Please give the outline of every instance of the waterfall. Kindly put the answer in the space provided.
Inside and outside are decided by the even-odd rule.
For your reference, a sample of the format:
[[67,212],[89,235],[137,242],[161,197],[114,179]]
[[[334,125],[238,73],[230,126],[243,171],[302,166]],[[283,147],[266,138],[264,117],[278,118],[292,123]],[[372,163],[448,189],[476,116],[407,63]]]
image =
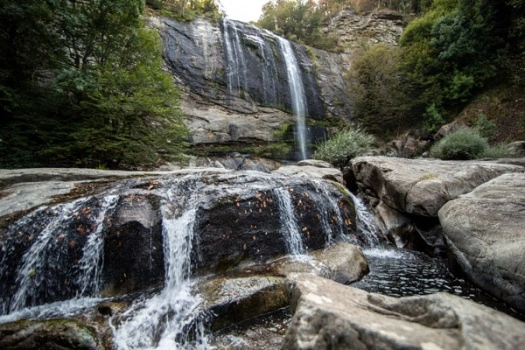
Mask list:
[[307,132],[305,119],[306,117],[306,97],[300,68],[290,42],[282,37],[277,37],[279,41],[285,60],[288,79],[288,83],[292,102],[293,111],[296,117],[296,126],[297,140],[300,152],[301,159],[306,159],[308,155],[307,152]]
[[[34,242],[21,259],[21,265],[17,270],[15,290],[8,305],[3,305],[4,312],[8,310],[17,312],[27,306],[37,305],[40,296],[45,295],[52,299],[56,297],[55,284],[63,283],[67,286],[73,286],[77,289],[75,293],[77,297],[98,294],[100,267],[99,262],[103,245],[103,232],[108,224],[107,217],[111,215],[117,203],[118,196],[107,196],[97,203],[88,215],[89,221],[86,225],[77,227],[77,231],[84,230],[87,238],[82,250],[82,256],[76,268],[69,271],[62,271],[64,261],[68,259],[69,250],[74,250],[77,243],[74,237],[64,232],[64,228],[72,218],[88,212],[82,213],[84,206],[91,198],[78,200],[59,206],[54,209],[55,218],[48,222],[42,221],[41,224],[45,225],[44,229],[39,232],[37,238],[31,235],[27,238]],[[30,215],[21,225],[27,224],[27,220],[39,221],[39,215],[49,209],[44,207]],[[59,272],[67,277],[67,280],[56,281],[55,275]],[[2,269],[9,268],[6,261],[2,261]],[[9,253],[4,256],[4,259],[9,257]]]
[[355,209],[357,218],[357,229],[360,236],[365,242],[369,247],[376,247],[380,245],[380,232],[376,224],[375,225],[375,220],[372,214],[365,205],[362,200],[348,191],[348,193],[352,199],[354,204]]
[[239,92],[242,90],[247,91],[247,84],[246,73],[247,69],[242,45],[239,36],[238,30],[234,21],[225,18],[223,19],[224,35],[224,43],[225,47],[227,64],[226,71],[228,82],[229,95],[233,97],[233,91],[235,87]]
[[[204,332],[203,322],[199,318],[202,301],[199,295],[195,295],[192,291],[193,284],[190,279],[192,243],[194,234],[194,227],[198,202],[193,189],[191,197],[180,215],[171,212],[170,204],[178,200],[179,195],[172,191],[168,192],[167,203],[162,207],[165,268],[165,287],[160,293],[148,299],[135,302],[121,317],[126,320],[121,325],[114,325],[115,341],[117,349],[121,350],[144,349],[177,349],[181,348],[204,349],[209,348]],[[196,335],[194,344],[189,344],[192,333]]]
[[281,187],[274,190],[279,206],[281,227],[284,235],[288,251],[292,255],[297,257],[298,256],[306,254],[306,250],[302,241],[294,211],[294,208],[289,190],[285,188]]
[[[346,238],[343,230],[344,224],[344,220],[339,209],[339,203],[334,197],[330,195],[325,183],[321,181],[314,181],[317,194],[318,211],[320,212],[322,225],[326,230],[328,246],[338,239],[345,240]],[[330,222],[336,223],[337,229],[337,233],[330,227]]]
[[[0,295],[1,309],[0,323],[23,319],[41,319],[71,317],[91,312],[104,301],[117,302],[126,298],[125,293],[135,301],[124,311],[118,311],[108,318],[113,334],[113,347],[117,350],[150,349],[211,349],[204,326],[211,316],[206,313],[203,298],[198,292],[199,275],[219,271],[208,261],[218,255],[217,244],[224,243],[227,249],[233,246],[236,261],[266,262],[287,253],[298,259],[307,259],[307,249],[320,249],[346,235],[345,219],[352,214],[340,205],[344,198],[336,188],[328,182],[252,172],[206,174],[192,174],[162,178],[154,187],[147,180],[135,179],[120,185],[125,194],[115,196],[113,190],[104,196],[82,198],[68,203],[41,208],[11,224],[0,242]],[[148,288],[157,286],[159,279],[152,279],[150,284],[130,290],[109,291],[107,299],[97,297],[104,291],[115,286],[112,274],[115,268],[108,262],[113,253],[122,251],[120,243],[133,240],[124,230],[133,229],[144,212],[155,217],[153,226],[143,231],[136,255],[154,250],[162,244],[164,271],[163,287],[154,291]],[[149,243],[146,236],[154,233],[156,238]],[[128,276],[128,281],[137,281],[138,276]],[[224,217],[231,219],[226,225]]]

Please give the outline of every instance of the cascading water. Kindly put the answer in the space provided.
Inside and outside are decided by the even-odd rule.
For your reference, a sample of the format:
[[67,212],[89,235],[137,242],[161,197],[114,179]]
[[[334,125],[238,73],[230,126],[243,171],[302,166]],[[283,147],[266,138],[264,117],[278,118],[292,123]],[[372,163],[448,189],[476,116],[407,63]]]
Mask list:
[[[100,269],[99,262],[103,245],[103,232],[109,224],[108,219],[117,204],[118,196],[113,195],[105,197],[92,205],[92,209],[85,209],[86,203],[91,202],[93,198],[81,199],[54,208],[50,216],[41,219],[41,215],[49,211],[49,208],[43,208],[26,217],[13,227],[13,231],[19,232],[20,240],[24,239],[24,233],[28,235],[26,239],[32,244],[21,259],[21,265],[15,270],[14,284],[10,286],[12,297],[2,297],[2,313],[17,311],[29,306],[38,305],[40,299],[55,300],[69,296],[78,298],[90,295],[97,295],[99,291]],[[0,279],[4,281],[10,279],[11,271],[10,260],[16,252],[7,250],[4,254],[0,266]],[[85,241],[80,252],[81,256],[76,267],[65,271],[63,266],[72,254],[76,254],[77,243],[81,246],[81,240]],[[84,218],[84,222],[80,220],[74,235],[64,232],[64,227],[74,218]],[[55,289],[62,283],[63,295]],[[44,225],[43,229],[38,233],[39,225]],[[56,276],[64,278],[59,280]],[[28,225],[31,229],[27,230]]]
[[301,159],[306,159],[308,155],[307,152],[307,132],[305,119],[307,111],[306,108],[306,97],[301,72],[291,44],[289,41],[281,37],[277,37],[279,41],[285,60],[289,86],[292,102],[293,111],[296,117],[296,128],[297,140],[300,152]]
[[372,214],[366,207],[362,200],[358,197],[354,195],[349,191],[345,191],[352,199],[356,213],[357,219],[357,226],[358,234],[364,242],[368,247],[376,247],[380,245],[380,231],[374,221],[375,220]]
[[289,190],[281,187],[274,190],[279,205],[281,226],[285,236],[288,252],[295,257],[306,254],[306,250],[303,243],[297,224],[297,219],[295,218],[294,209],[291,196]]
[[[204,332],[204,326],[199,318],[201,301],[200,297],[192,292],[192,281],[190,280],[192,243],[194,232],[194,226],[198,202],[193,198],[189,207],[184,209],[178,216],[170,211],[168,205],[178,196],[172,192],[167,195],[167,201],[162,208],[165,264],[165,287],[160,293],[149,299],[137,301],[120,318],[126,320],[115,327],[115,339],[116,347],[121,350],[144,349],[175,349],[179,348],[204,349],[209,348]],[[189,340],[192,331],[195,335],[194,341]]]
[[[122,185],[123,194],[83,198],[68,203],[39,209],[12,224],[1,242],[0,258],[4,264],[0,274],[0,283],[6,287],[15,280],[16,286],[0,295],[3,307],[0,323],[24,319],[43,319],[69,317],[90,312],[103,302],[126,300],[132,295],[135,301],[124,311],[119,311],[107,318],[113,331],[114,348],[120,350],[143,349],[211,349],[205,330],[208,315],[203,298],[198,294],[196,284],[210,258],[218,255],[217,245],[202,242],[207,227],[212,240],[232,234],[235,240],[226,247],[233,247],[248,261],[259,261],[263,253],[262,262],[287,253],[302,260],[308,249],[320,249],[346,233],[353,232],[344,223],[350,215],[339,204],[345,199],[333,185],[321,181],[289,178],[253,172],[225,174],[180,176],[165,182],[158,189],[148,190],[156,186],[146,180],[136,180]],[[120,244],[134,239],[127,230],[140,232],[140,246],[132,255],[146,255],[158,248],[162,234],[162,247],[165,275],[162,289],[156,292],[152,289],[156,284],[132,291],[127,297],[128,290],[116,291],[122,277],[122,270],[113,278],[111,257],[122,252]],[[225,202],[228,206],[226,212],[233,213],[233,231],[228,231],[228,224],[219,216],[208,216],[204,221],[201,216],[207,212],[221,213]],[[8,265],[7,261],[21,261],[16,267]],[[159,241],[147,239],[157,232]],[[154,207],[155,214],[141,215]],[[100,298],[99,293],[113,297]],[[146,229],[152,221],[157,225]],[[129,219],[133,226],[126,225]]]
[[235,22],[227,18],[223,18],[224,36],[224,42],[226,54],[227,67],[226,68],[226,73],[228,81],[228,87],[230,96],[233,96],[233,91],[246,91],[247,89],[246,74],[247,68],[245,60],[243,48],[241,44],[237,27]]
[[[270,32],[266,31],[225,18],[222,22],[224,47],[226,59],[226,82],[230,98],[234,96],[245,98],[245,94],[253,94],[252,98],[256,98],[269,105],[287,105],[291,102],[291,108],[296,118],[296,139],[299,152],[299,158],[304,159],[308,157],[306,120],[307,110],[307,101],[301,69],[292,45],[289,41]],[[287,81],[287,93],[290,97],[290,101],[283,101],[277,91],[285,91],[278,85],[280,81]],[[248,62],[250,62],[250,69],[255,72],[248,72]],[[254,60],[254,55],[263,59]],[[249,52],[255,48],[256,54]],[[277,65],[279,60],[281,66]]]

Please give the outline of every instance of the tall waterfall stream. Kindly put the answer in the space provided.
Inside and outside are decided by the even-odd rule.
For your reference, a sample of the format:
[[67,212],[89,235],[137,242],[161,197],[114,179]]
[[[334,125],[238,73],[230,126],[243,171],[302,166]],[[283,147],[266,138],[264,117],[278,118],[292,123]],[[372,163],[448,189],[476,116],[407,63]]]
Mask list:
[[[267,349],[277,348],[290,316],[281,309],[280,314],[258,319],[212,334],[206,328],[206,323],[211,316],[204,310],[202,297],[193,290],[199,279],[192,276],[191,254],[194,249],[198,208],[206,203],[212,191],[227,194],[233,189],[220,184],[222,180],[215,179],[215,186],[210,186],[196,177],[189,176],[173,183],[166,192],[160,204],[164,257],[164,286],[161,290],[145,293],[117,318],[111,319],[114,348],[120,350],[145,349],[213,349],[220,345],[240,349],[260,346],[261,334],[266,333]],[[113,213],[119,199],[119,195],[109,194],[99,199],[85,198],[51,207],[43,207],[14,223],[12,232],[31,230],[38,226],[44,229],[34,231],[37,236],[30,235],[30,246],[22,257],[16,274],[12,295],[0,298],[0,323],[24,319],[46,319],[79,315],[107,300],[100,297],[101,259],[104,242],[103,230],[111,224],[108,219]],[[422,294],[444,291],[490,304],[490,298],[463,280],[452,276],[442,261],[414,252],[382,246],[371,215],[359,199],[347,192],[354,202],[357,218],[357,232],[370,266],[371,273],[353,286],[370,291],[395,296]],[[307,248],[301,238],[291,192],[288,185],[265,175],[258,175],[264,183],[257,186],[248,174],[244,186],[253,186],[254,190],[272,193],[277,202],[279,221],[287,253],[299,259],[306,253]],[[327,244],[346,239],[343,228],[344,222],[338,203],[329,191],[326,182],[318,180],[301,180],[313,189],[308,196],[315,202]],[[66,257],[67,248],[75,243],[65,230],[79,213],[85,214],[92,231],[87,237],[76,266],[58,279],[54,279]],[[10,273],[7,262],[13,248],[3,245],[0,274],[4,281]],[[67,277],[67,285],[72,287],[61,295],[52,294],[61,289],[54,284]],[[38,300],[47,298],[57,301],[39,304]]]

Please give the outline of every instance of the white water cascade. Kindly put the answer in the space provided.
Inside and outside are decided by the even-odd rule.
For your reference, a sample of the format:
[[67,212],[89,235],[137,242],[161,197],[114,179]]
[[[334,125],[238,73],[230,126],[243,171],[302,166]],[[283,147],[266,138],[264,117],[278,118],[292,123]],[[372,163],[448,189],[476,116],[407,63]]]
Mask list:
[[[202,303],[200,296],[192,293],[193,283],[190,279],[192,245],[197,206],[196,198],[192,198],[190,206],[184,209],[181,215],[175,215],[170,212],[169,205],[163,206],[163,231],[165,266],[165,287],[160,293],[148,299],[136,301],[121,317],[126,321],[114,327],[116,348],[120,350],[157,349],[161,350],[176,349],[189,349],[202,350],[211,348],[204,333],[204,323],[198,318],[201,314],[200,307]],[[175,201],[178,196],[174,193],[168,193],[168,202]],[[190,340],[192,334],[195,335],[195,341]]]
[[293,111],[296,117],[296,124],[297,140],[300,152],[301,159],[306,159],[308,155],[307,152],[307,132],[305,119],[307,111],[306,98],[301,72],[294,52],[291,43],[287,40],[281,37],[276,37],[279,41],[285,60],[288,79],[288,83],[292,102]]
[[358,197],[354,195],[349,191],[346,193],[352,198],[357,218],[357,229],[361,237],[369,247],[376,247],[380,245],[380,231],[374,221],[375,220],[372,213],[368,210],[362,200]]
[[306,250],[303,243],[297,224],[297,219],[295,218],[294,209],[291,196],[289,190],[283,187],[281,187],[274,190],[279,206],[281,227],[284,235],[288,251],[292,256],[297,257],[306,254]]
[[[24,255],[16,279],[16,290],[10,301],[10,306],[2,306],[11,311],[18,311],[31,304],[37,298],[37,294],[50,287],[46,285],[46,277],[56,269],[60,269],[59,263],[62,257],[66,255],[64,251],[64,245],[72,245],[75,241],[69,241],[63,233],[64,224],[79,212],[87,199],[80,199],[61,206],[56,211],[57,218],[48,223],[29,250]],[[109,223],[104,219],[114,210],[118,200],[118,196],[112,195],[104,198],[98,204],[98,215],[92,218],[94,230],[90,233],[82,251],[82,256],[78,264],[78,271],[70,276],[70,283],[78,286],[77,298],[89,295],[97,295],[99,291],[100,271],[100,259],[104,241],[103,231]],[[33,214],[32,218],[47,208],[44,207]]]
[[247,90],[246,76],[247,68],[243,51],[237,27],[235,22],[227,18],[223,18],[224,34],[224,41],[226,53],[226,59],[228,63],[226,71],[228,82],[229,95],[232,96],[235,88],[240,92],[242,90]]
[[[163,289],[157,288],[159,280],[134,294],[116,294],[104,299],[98,297],[109,284],[104,260],[111,252],[111,238],[120,220],[134,203],[145,203],[145,196],[140,199],[127,194],[115,195],[113,190],[104,196],[84,198],[68,203],[40,209],[16,222],[9,233],[10,239],[3,241],[1,262],[10,261],[8,274],[0,275],[8,300],[0,293],[1,303],[10,301],[14,294],[14,307],[7,307],[0,318],[0,323],[25,319],[73,318],[79,315],[92,313],[103,302],[134,301],[125,311],[119,310],[105,316],[113,332],[113,350],[147,349],[151,350],[178,349],[208,350],[213,348],[211,335],[207,335],[205,327],[210,320],[203,297],[199,295],[197,286],[204,278],[201,264],[207,264],[210,256],[217,255],[216,245],[204,240],[216,237],[216,229],[225,226],[221,215],[213,216],[206,212],[212,209],[217,212],[226,207],[239,220],[231,227],[241,240],[245,229],[262,230],[255,240],[250,234],[241,257],[247,260],[259,257],[257,249],[277,242],[275,250],[264,257],[265,261],[286,253],[298,260],[308,260],[307,249],[319,249],[344,238],[350,211],[344,208],[345,198],[332,184],[318,180],[282,177],[278,175],[246,172],[207,175],[193,174],[163,180],[155,188],[149,183],[134,180],[122,188],[133,193],[154,193],[156,200],[149,202],[155,205],[157,243],[149,243],[162,249],[164,262]],[[67,291],[48,298],[37,293],[60,291],[65,290],[64,279],[56,270],[67,275],[71,270],[71,285]],[[70,252],[72,239],[77,240],[74,260],[62,258],[64,252]],[[12,294],[7,287],[12,279],[18,283]],[[203,223],[207,217],[216,225],[209,229]],[[41,286],[33,297],[31,286],[42,282]],[[22,238],[32,242],[22,247],[16,246]],[[254,228],[250,227],[257,217],[265,218]],[[90,228],[89,233],[78,231],[83,227]],[[145,251],[150,252],[156,248],[146,246]],[[148,244],[147,240],[140,240],[140,244]],[[13,254],[16,249],[25,253]],[[162,243],[159,235],[162,227]],[[126,200],[133,197],[136,202]]]

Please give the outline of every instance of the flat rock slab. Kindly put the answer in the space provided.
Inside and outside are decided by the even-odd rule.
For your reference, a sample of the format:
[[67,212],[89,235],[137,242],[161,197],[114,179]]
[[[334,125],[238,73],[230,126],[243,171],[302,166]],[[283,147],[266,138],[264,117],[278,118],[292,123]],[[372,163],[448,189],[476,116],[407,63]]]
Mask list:
[[444,293],[400,298],[395,298],[369,293],[316,276],[305,274],[292,274],[288,277],[287,288],[291,298],[291,305],[294,315],[284,340],[283,349],[421,349],[425,350],[478,349],[521,349],[525,343],[525,324],[507,315],[470,301]]
[[312,178],[324,179],[333,181],[343,183],[343,176],[342,172],[338,169],[334,168],[321,167],[310,165],[291,165],[287,166],[283,166],[273,172],[287,176],[292,176]]
[[351,166],[355,179],[362,189],[369,192],[373,191],[373,195],[389,207],[399,212],[428,217],[437,217],[439,209],[447,202],[473,190],[480,185],[494,178],[506,173],[524,173],[525,169],[521,166],[485,161],[444,161],[433,159],[409,159],[378,156],[360,157],[351,160]]
[[525,312],[525,173],[515,174],[502,175],[480,186],[471,192],[445,204],[439,212],[439,216],[449,248],[455,260],[468,276],[481,287],[523,312]]
[[97,350],[102,348],[100,344],[101,342],[97,337],[95,330],[91,327],[72,320],[65,319],[59,320],[35,321],[24,320],[0,325],[0,348],[7,350],[28,350],[51,349],[67,349],[90,350]]
[[[213,168],[192,168],[170,171],[122,171],[87,169],[72,168],[37,168],[33,169],[14,169],[10,170],[0,169],[0,217],[20,212],[27,211],[42,205],[50,204],[59,196],[71,194],[74,190],[91,182],[107,181],[137,177],[158,176],[170,174],[217,173],[227,172],[230,170]],[[82,189],[76,192],[83,192]],[[94,183],[94,187],[99,186]]]

